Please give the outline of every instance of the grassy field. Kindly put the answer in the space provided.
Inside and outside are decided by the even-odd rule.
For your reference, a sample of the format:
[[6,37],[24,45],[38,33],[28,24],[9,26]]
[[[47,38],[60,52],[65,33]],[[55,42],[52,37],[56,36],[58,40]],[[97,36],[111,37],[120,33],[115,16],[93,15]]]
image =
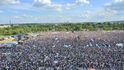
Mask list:
[[5,36],[1,35],[0,34],[0,38],[3,38]]
[[7,43],[16,42],[12,40],[6,40],[4,41],[0,41],[0,44]]
[[[5,40],[1,41],[0,40],[0,44],[5,43],[15,42],[16,41],[12,38],[8,39]],[[0,35],[0,38],[8,37],[9,36],[4,36]]]
[[0,34],[0,38],[3,38],[11,36],[12,35],[5,35],[7,36],[1,35]]

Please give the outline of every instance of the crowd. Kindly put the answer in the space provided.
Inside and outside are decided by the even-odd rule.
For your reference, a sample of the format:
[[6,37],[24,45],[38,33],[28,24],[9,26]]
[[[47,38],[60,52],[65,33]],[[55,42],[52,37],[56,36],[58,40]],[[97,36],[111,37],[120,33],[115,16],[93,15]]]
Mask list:
[[88,68],[92,68],[98,70],[123,70],[124,68],[124,45],[123,47],[124,42],[123,40],[113,41],[114,40],[95,38],[85,38],[87,37],[82,38],[82,37],[83,36],[72,33],[74,34],[71,37],[70,35],[72,34],[66,33],[68,35],[63,34],[59,35],[56,33],[54,34],[48,35],[48,37],[41,35],[36,36],[38,37],[33,38],[30,40],[26,41],[22,44],[15,46],[17,47],[5,48],[1,48],[0,51],[0,70],[87,70]]

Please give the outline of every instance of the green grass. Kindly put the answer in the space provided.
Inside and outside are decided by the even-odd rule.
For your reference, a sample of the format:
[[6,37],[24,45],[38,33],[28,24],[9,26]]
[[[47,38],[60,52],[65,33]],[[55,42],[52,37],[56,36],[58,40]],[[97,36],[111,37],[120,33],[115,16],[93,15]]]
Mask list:
[[94,23],[91,22],[87,23],[77,23],[73,24],[75,23],[70,23],[56,24],[21,24],[17,26],[13,26],[12,24],[12,27],[6,28],[0,28],[0,35],[4,35],[2,36],[7,35],[11,35],[24,34],[37,32],[41,32],[56,31],[82,31],[87,30],[91,31],[104,30],[106,31],[111,30],[124,30],[124,23],[122,22],[123,23],[118,22],[112,23],[114,22],[110,23],[112,22],[100,22],[102,23],[98,22],[100,23]]
[[3,38],[8,37],[13,35],[7,35],[3,36],[5,35],[0,35],[0,38]]
[[16,41],[12,39],[8,39],[6,40],[0,41],[0,44],[5,43],[16,42]]
[[[14,40],[10,38],[10,39],[5,40],[1,41],[0,40],[0,44],[5,43],[15,42],[15,40]],[[6,36],[0,35],[0,38],[10,37],[8,36]]]
[[4,38],[6,36],[0,35],[0,38]]

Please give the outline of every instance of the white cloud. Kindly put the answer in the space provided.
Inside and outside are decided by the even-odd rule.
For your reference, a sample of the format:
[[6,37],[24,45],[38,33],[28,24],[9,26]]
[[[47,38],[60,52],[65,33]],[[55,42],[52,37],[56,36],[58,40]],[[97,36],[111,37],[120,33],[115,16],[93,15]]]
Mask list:
[[60,11],[62,6],[59,4],[53,4],[51,0],[34,0],[34,6],[37,7],[46,7],[51,8],[55,10]]
[[62,5],[60,4],[54,4],[50,6],[52,9],[59,11],[61,11]]
[[34,0],[34,5],[37,6],[50,6],[51,4],[51,0]]
[[85,21],[85,19],[89,21],[107,21],[111,20],[116,16],[117,12],[118,11],[110,10],[106,10],[103,8],[101,9],[99,9],[91,11],[92,10],[83,11],[81,15],[80,15],[83,21],[84,19]]
[[0,0],[0,5],[12,5],[19,4],[21,2],[18,0]]
[[36,7],[45,7],[52,8],[52,9],[60,11],[62,8],[69,9],[73,7],[74,6],[85,4],[89,4],[90,3],[89,0],[75,0],[75,3],[71,4],[70,3],[64,4],[55,4],[50,0],[34,0],[34,4],[32,4]]
[[76,0],[76,4],[88,4],[91,3],[87,0]]
[[108,9],[119,11],[124,11],[124,0],[114,0],[115,1],[111,3],[107,3],[105,6],[107,10]]
[[70,9],[76,5],[74,4],[67,3],[64,8],[66,9]]
[[[32,0],[34,1],[33,4],[34,7],[40,7],[38,8],[42,7],[43,9],[43,7],[52,9],[57,11],[61,11],[63,9],[70,9],[74,7],[76,7],[80,5],[89,4],[90,3],[89,0],[75,0],[75,2],[73,3],[61,4],[57,4],[53,2],[51,1],[53,0]],[[1,5],[4,6],[2,5],[6,6],[14,8],[13,7],[18,7],[19,9],[22,8],[26,8],[27,6],[27,4],[31,6],[30,7],[32,7],[32,4],[31,3],[21,3],[21,1],[19,0],[0,0],[0,7]],[[15,5],[13,6],[7,6],[9,5]],[[17,6],[17,5],[18,5],[19,6]],[[28,6],[28,7],[29,7],[29,6]]]
[[123,2],[124,0],[113,0],[116,2]]
[[98,12],[95,14],[99,14],[97,15],[107,19],[113,17],[117,14],[117,11],[113,10],[102,10]]

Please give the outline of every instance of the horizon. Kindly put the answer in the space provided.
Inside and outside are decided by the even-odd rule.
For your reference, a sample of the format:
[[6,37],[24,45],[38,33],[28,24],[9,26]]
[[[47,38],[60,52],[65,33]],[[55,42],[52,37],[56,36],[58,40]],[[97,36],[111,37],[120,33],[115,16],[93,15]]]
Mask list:
[[100,22],[113,21],[117,21],[124,20],[124,0],[99,0],[101,1],[95,0],[61,0],[1,0],[0,3],[0,24],[9,24],[11,20],[11,22],[16,24],[21,23],[64,23],[68,22],[72,23],[85,22]]
[[116,21],[93,21],[89,22],[91,21],[87,22],[89,21],[83,22],[44,22],[46,23],[42,22],[26,22],[22,23],[20,22],[16,22],[14,23],[9,21],[8,23],[1,23],[0,21],[0,25],[5,25],[3,24],[8,25],[15,24],[13,25],[20,24],[76,24],[80,23],[78,24],[91,23],[111,23],[120,22],[124,22],[124,20],[118,20]]

